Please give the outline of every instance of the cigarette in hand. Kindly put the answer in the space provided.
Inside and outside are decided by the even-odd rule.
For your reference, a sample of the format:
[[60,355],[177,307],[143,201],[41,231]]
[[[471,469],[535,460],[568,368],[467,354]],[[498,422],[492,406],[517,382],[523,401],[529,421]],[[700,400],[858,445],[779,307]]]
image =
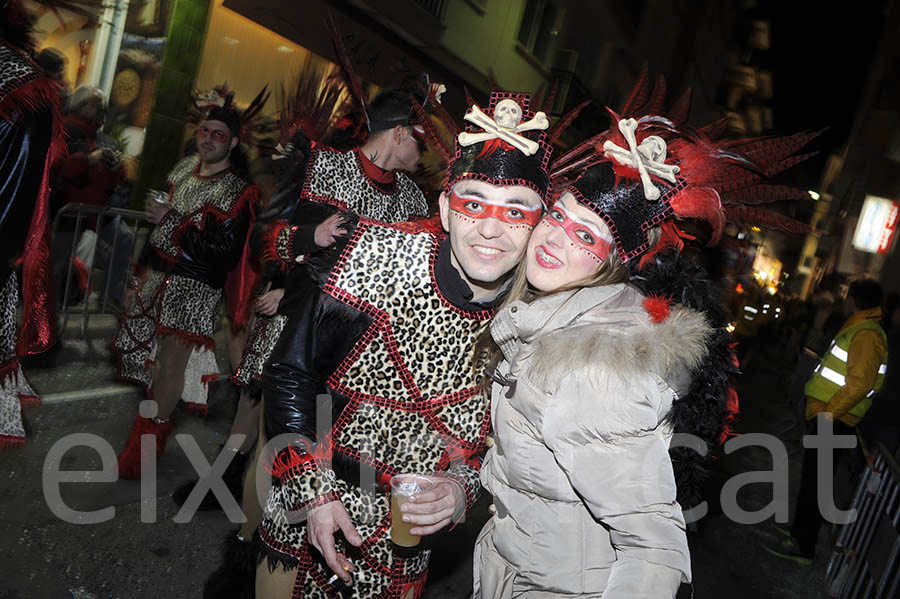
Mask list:
[[[337,581],[339,577],[339,575],[338,574],[334,574],[328,579],[327,584],[330,585]],[[344,564],[343,568],[345,572],[349,572],[349,567],[345,565]]]

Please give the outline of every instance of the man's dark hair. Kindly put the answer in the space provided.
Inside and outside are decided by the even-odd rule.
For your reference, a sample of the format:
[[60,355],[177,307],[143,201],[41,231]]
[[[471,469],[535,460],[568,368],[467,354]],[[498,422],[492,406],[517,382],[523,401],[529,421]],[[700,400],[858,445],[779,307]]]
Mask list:
[[873,280],[866,279],[852,282],[849,288],[849,295],[854,301],[858,310],[866,310],[881,306],[883,301],[883,293],[880,284]]
[[241,123],[239,113],[234,109],[230,107],[216,107],[209,111],[204,118],[204,120],[215,120],[225,123],[229,130],[232,137],[240,137]]
[[408,126],[412,124],[410,119],[415,120],[409,92],[399,89],[388,88],[378,93],[367,106],[367,111],[369,119],[369,133],[372,134],[391,129],[397,126]]

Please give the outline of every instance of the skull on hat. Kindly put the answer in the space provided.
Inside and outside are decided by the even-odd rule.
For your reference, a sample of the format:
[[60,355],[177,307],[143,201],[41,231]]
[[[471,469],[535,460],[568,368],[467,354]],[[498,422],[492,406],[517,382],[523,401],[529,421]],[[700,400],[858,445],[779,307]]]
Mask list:
[[505,129],[515,129],[521,123],[522,117],[522,109],[513,99],[504,99],[496,104],[493,114],[493,118],[497,125]]

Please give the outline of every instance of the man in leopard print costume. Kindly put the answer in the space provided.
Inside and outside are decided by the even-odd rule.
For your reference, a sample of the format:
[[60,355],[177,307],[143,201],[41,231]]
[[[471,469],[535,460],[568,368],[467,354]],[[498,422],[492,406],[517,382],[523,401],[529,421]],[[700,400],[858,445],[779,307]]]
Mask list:
[[132,281],[137,293],[130,303],[115,343],[120,359],[120,376],[145,385],[149,398],[157,401],[157,415],[137,415],[126,446],[119,457],[119,474],[126,479],[140,477],[140,435],[155,434],[157,455],[161,453],[175,423],[169,417],[182,397],[195,412],[206,413],[206,384],[218,375],[213,342],[218,307],[227,286],[231,322],[240,323],[246,319],[252,282],[249,255],[249,233],[254,223],[259,190],[235,169],[231,155],[238,146],[241,122],[238,113],[227,101],[224,106],[212,108],[196,130],[198,153],[181,160],[169,174],[170,189],[166,203],[148,200],[147,214],[155,225],[140,261],[141,281]]
[[[260,217],[257,230],[262,232],[260,253],[268,285],[255,304],[250,335],[240,365],[231,380],[242,389],[230,435],[224,449],[237,453],[221,478],[235,495],[241,493],[240,484],[244,482],[241,506],[247,520],[236,535],[227,536],[224,564],[207,580],[204,597],[242,597],[242,587],[252,590],[255,553],[251,539],[262,518],[262,508],[255,489],[257,455],[251,460],[245,476],[240,477],[255,440],[260,439],[259,448],[265,443],[265,432],[260,430],[260,379],[263,368],[288,318],[278,310],[287,280],[303,268],[297,263],[306,255],[333,244],[337,236],[346,235],[343,212],[349,211],[363,217],[389,222],[397,222],[427,215],[427,204],[421,191],[408,175],[415,170],[423,152],[423,128],[418,124],[409,93],[395,89],[385,89],[366,106],[370,121],[368,139],[360,146],[343,152],[330,148],[328,142],[316,143],[307,138],[303,131],[294,135],[282,157],[274,162],[288,169],[282,175],[270,209]],[[190,481],[175,491],[173,498],[180,506],[187,498],[197,481]],[[219,500],[209,491],[198,509],[220,509]]]
[[[308,259],[309,278],[295,278],[280,306],[289,319],[263,373],[266,429],[269,439],[285,440],[270,466],[274,479],[259,532],[267,556],[257,569],[257,596],[275,599],[351,596],[360,598],[393,597],[407,599],[422,597],[430,554],[427,544],[403,550],[392,543],[388,482],[398,472],[430,474],[437,483],[434,490],[420,494],[404,513],[416,535],[428,536],[461,519],[479,493],[478,470],[490,427],[488,400],[480,391],[480,375],[471,367],[474,342],[491,316],[511,270],[518,264],[549,188],[547,169],[550,151],[544,130],[531,130],[520,137],[536,145],[530,154],[497,139],[457,146],[440,199],[440,215],[447,237],[410,225],[387,225],[367,219],[350,220],[351,238]],[[492,115],[499,100],[511,100],[530,118],[528,95],[493,93],[488,111]]]
[[[59,110],[61,87],[45,75],[29,56],[31,16],[17,0],[0,2],[0,119],[0,448],[23,443],[26,437],[20,410],[23,406],[39,403],[39,399],[24,377],[17,356],[37,354],[48,350],[56,341],[54,302],[50,277],[50,226],[48,174],[53,160],[64,147]],[[16,314],[19,286],[16,274],[21,264],[24,326],[17,345]]]

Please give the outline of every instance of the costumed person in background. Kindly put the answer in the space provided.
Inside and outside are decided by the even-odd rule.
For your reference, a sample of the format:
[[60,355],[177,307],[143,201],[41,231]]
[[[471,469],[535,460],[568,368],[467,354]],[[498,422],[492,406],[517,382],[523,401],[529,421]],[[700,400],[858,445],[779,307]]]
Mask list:
[[142,434],[156,435],[156,456],[162,453],[166,440],[176,425],[170,417],[180,399],[184,399],[189,410],[206,414],[207,383],[218,376],[213,342],[218,306],[226,290],[229,316],[237,328],[246,323],[254,277],[250,261],[249,235],[254,224],[258,191],[237,168],[232,157],[239,151],[241,118],[229,95],[210,99],[212,104],[196,131],[197,154],[181,160],[168,175],[169,192],[163,203],[148,197],[147,211],[150,221],[156,224],[138,265],[141,273],[131,282],[137,293],[129,305],[114,345],[120,356],[120,376],[146,386],[148,397],[158,403],[156,415],[137,414],[128,442],[119,457],[119,474],[125,478],[139,478],[141,461],[140,440]]
[[[59,115],[61,86],[46,75],[29,57],[32,48],[31,31],[33,18],[18,0],[0,1],[0,128],[0,448],[23,443],[26,439],[20,408],[41,401],[25,379],[17,356],[29,356],[47,351],[56,343],[56,326],[50,262],[51,225],[49,199],[49,177],[52,160],[66,149]],[[16,333],[16,313],[19,286],[16,274],[21,265],[24,323],[20,337]]]
[[[485,113],[474,104],[467,117],[474,127],[461,134],[439,200],[441,222],[448,238],[412,223],[386,225],[367,219],[350,219],[351,239],[308,258],[306,278],[293,277],[280,308],[289,320],[263,372],[265,422],[269,439],[287,433],[294,440],[273,459],[273,480],[259,532],[265,553],[257,571],[256,596],[278,599],[302,594],[309,597],[423,597],[430,555],[427,543],[403,550],[392,542],[389,479],[400,471],[432,475],[435,489],[420,494],[404,514],[413,535],[430,535],[461,519],[479,495],[478,468],[489,426],[488,401],[468,361],[471,349],[521,257],[548,190],[549,122],[543,112],[531,113],[528,94],[494,92]],[[451,156],[428,119],[420,118],[427,134],[444,156]],[[460,133],[451,119],[445,119],[453,135]]]
[[[842,307],[846,321],[840,329],[805,386],[806,406],[806,433],[817,437],[824,426],[835,435],[856,436],[856,428],[871,407],[873,398],[883,388],[888,368],[888,349],[887,336],[881,323],[883,294],[880,284],[872,280],[857,280],[850,284],[848,295]],[[788,535],[777,547],[763,546],[770,553],[803,565],[810,565],[814,558],[820,529],[825,520],[820,510],[819,493],[824,484],[820,479],[818,451],[816,447],[807,446],[804,451],[800,486],[792,525]],[[853,459],[857,449],[844,447],[836,450],[835,465]],[[834,476],[831,471],[826,476]]]
[[[270,209],[261,216],[256,230],[261,232],[261,254],[268,283],[266,290],[256,301],[254,322],[241,365],[232,379],[242,390],[230,434],[243,435],[243,443],[226,444],[226,449],[237,453],[222,478],[234,495],[239,495],[243,479],[242,508],[247,519],[236,535],[228,534],[225,545],[225,564],[210,577],[204,589],[207,597],[240,596],[242,586],[252,585],[257,559],[251,539],[263,516],[255,485],[259,451],[242,478],[247,457],[256,440],[258,449],[266,443],[261,421],[259,382],[263,368],[288,318],[278,310],[288,279],[304,269],[297,263],[306,255],[332,245],[337,237],[346,235],[346,212],[388,223],[426,216],[427,205],[423,194],[407,174],[414,172],[423,152],[425,132],[414,109],[411,92],[392,88],[378,93],[370,103],[350,100],[351,107],[335,108],[346,86],[333,73],[308,69],[300,78],[282,120],[283,152],[275,157],[284,170]],[[349,150],[337,151],[328,147],[329,135],[348,136],[343,129],[336,133],[329,125],[335,121],[363,123],[365,142]],[[185,502],[195,483],[190,482],[176,490],[173,497],[178,504]],[[199,509],[221,509],[218,501],[211,492],[206,494]],[[426,109],[439,98],[427,96]],[[347,111],[356,112],[359,119],[349,118]],[[428,94],[418,93],[420,100]]]
[[[54,165],[53,195],[52,200],[54,213],[69,203],[79,203],[103,208],[107,207],[115,187],[124,180],[123,155],[105,144],[98,143],[106,112],[106,100],[102,91],[94,86],[84,85],[75,90],[67,99],[63,121],[69,153]],[[104,268],[105,278],[98,284],[101,292],[106,289],[106,279],[109,278],[109,300],[121,306],[131,259],[134,235],[128,226],[118,217],[107,218],[102,224],[102,230],[96,231],[96,218],[89,217],[84,228],[78,231],[82,238],[74,241],[75,219],[64,219],[57,229],[53,240],[54,256],[54,276],[58,302],[65,299],[67,284],[70,288],[69,299],[77,298],[67,277],[70,262],[81,293],[89,292],[90,263],[96,264]],[[101,250],[95,258],[89,257],[96,249]],[[113,252],[113,263],[108,261]]]
[[483,368],[481,349],[486,347],[494,437],[481,471],[481,482],[494,498],[492,517],[480,534],[474,556],[474,598],[507,599],[518,596],[674,599],[681,583],[691,581],[690,556],[670,444],[673,433],[692,433],[710,445],[720,443],[736,407],[736,396],[727,381],[736,370],[722,308],[704,297],[711,286],[670,249],[684,246],[674,218],[699,218],[711,222],[713,243],[721,234],[731,207],[740,218],[742,194],[763,189],[756,185],[759,172],[781,170],[809,136],[785,139],[760,156],[765,144],[714,143],[703,133],[680,132],[689,102],[672,111],[673,120],[647,115],[648,105],[659,112],[658,99],[640,98],[643,79],[622,114],[641,118],[621,118],[611,110],[613,127],[554,163],[552,175],[581,174],[564,188],[533,233],[506,300],[476,348],[476,367]]

